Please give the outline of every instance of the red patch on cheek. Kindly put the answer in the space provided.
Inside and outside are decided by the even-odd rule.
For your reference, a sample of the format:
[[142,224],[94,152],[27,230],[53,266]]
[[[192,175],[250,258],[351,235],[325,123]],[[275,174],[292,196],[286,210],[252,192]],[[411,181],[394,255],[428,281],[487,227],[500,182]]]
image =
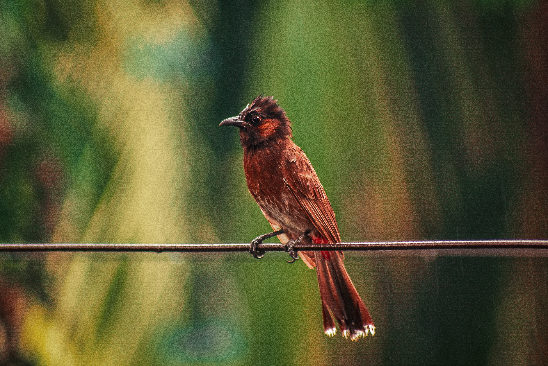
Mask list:
[[[330,243],[325,239],[321,237],[316,237],[311,239],[314,244],[326,244]],[[331,260],[330,252],[328,251],[321,251],[322,256],[327,260]]]
[[276,129],[279,124],[278,120],[272,119],[268,119],[258,126],[257,129],[258,130],[260,135],[264,137],[268,137],[275,133]]

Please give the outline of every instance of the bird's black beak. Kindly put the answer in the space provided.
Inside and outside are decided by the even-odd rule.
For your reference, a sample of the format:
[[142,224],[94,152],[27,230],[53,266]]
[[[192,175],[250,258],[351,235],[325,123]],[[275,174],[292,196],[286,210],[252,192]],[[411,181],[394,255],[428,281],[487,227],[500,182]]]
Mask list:
[[232,117],[224,120],[218,125],[221,126],[230,126],[243,127],[245,122],[241,120],[237,117]]

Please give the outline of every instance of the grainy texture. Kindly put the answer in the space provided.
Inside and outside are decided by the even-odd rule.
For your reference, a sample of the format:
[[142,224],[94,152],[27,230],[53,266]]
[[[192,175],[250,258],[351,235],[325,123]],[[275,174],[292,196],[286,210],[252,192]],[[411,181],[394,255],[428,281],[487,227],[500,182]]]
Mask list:
[[[272,97],[258,97],[239,114],[241,115],[223,121],[220,125],[231,125],[240,128],[240,138],[244,153],[244,169],[249,190],[272,227],[275,231],[284,230],[278,237],[283,244],[298,242],[318,244],[339,243],[341,240],[334,213],[320,180],[306,155],[292,140],[291,123],[283,111]],[[336,331],[334,318],[345,337],[355,340],[370,333],[374,334],[374,325],[371,317],[345,269],[342,252],[319,251],[321,252],[301,252],[301,258],[311,268],[316,268],[321,298],[325,334],[334,335]]]

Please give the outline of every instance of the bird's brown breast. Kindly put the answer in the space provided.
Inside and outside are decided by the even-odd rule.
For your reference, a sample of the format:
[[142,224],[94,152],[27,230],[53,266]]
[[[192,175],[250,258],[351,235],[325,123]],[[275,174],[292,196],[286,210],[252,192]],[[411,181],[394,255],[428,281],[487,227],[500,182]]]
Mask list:
[[297,236],[307,230],[314,230],[314,226],[287,184],[288,175],[300,174],[296,169],[295,163],[297,159],[306,159],[305,164],[310,164],[304,154],[290,139],[278,141],[277,146],[269,147],[248,149],[244,150],[244,169],[249,190],[269,221],[278,225],[285,230],[290,238]]

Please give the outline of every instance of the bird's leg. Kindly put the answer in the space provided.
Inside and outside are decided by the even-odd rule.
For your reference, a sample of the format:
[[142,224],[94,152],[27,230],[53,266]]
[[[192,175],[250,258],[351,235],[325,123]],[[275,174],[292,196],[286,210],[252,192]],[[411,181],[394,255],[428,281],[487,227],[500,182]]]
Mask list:
[[307,229],[304,233],[299,236],[296,240],[290,240],[286,245],[286,252],[291,256],[292,260],[286,262],[289,263],[293,263],[299,258],[298,253],[295,249],[294,251],[294,245],[299,243],[307,236],[308,236],[311,230]]
[[274,236],[280,235],[280,234],[284,233],[283,229],[277,231],[261,235],[252,240],[249,251],[253,256],[254,258],[259,259],[263,257],[265,253],[265,251],[263,250],[259,250],[258,247],[263,241]]

